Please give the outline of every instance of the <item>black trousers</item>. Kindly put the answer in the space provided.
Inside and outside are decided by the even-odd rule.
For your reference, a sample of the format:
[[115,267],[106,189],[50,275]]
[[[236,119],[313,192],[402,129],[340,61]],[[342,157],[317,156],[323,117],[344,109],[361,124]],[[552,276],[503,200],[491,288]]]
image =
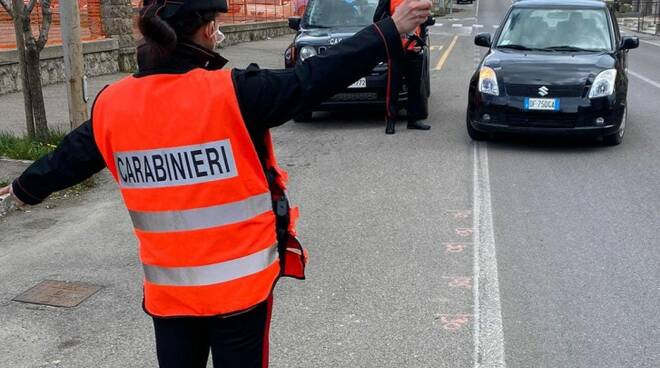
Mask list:
[[268,367],[269,328],[272,306],[272,296],[267,300],[247,312],[229,317],[207,317],[153,318],[155,331],[157,355],[160,368],[206,368],[209,354],[212,353],[213,367],[218,368],[261,368]]
[[408,121],[414,121],[426,118],[426,113],[420,89],[422,81],[423,65],[423,55],[415,53],[410,51],[406,51],[406,55],[401,59],[397,61],[392,60],[388,66],[390,68],[388,78],[390,79],[386,106],[387,110],[387,114],[386,118],[389,120],[395,120],[397,116],[399,107],[398,108],[399,93],[402,87],[403,75],[406,79],[408,97],[406,109],[408,116]]

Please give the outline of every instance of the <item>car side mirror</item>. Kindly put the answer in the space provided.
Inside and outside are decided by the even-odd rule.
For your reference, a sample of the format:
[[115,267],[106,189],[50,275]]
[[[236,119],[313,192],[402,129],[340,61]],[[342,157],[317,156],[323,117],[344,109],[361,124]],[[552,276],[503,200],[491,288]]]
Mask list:
[[289,28],[294,29],[292,30],[298,31],[300,28],[301,22],[301,18],[299,17],[291,17],[289,18],[288,19],[288,24]]
[[490,47],[491,45],[491,34],[487,33],[481,33],[476,36],[475,37],[474,41],[475,45],[485,47]]
[[621,41],[620,50],[625,50],[634,49],[639,47],[639,41],[638,37],[624,36]]

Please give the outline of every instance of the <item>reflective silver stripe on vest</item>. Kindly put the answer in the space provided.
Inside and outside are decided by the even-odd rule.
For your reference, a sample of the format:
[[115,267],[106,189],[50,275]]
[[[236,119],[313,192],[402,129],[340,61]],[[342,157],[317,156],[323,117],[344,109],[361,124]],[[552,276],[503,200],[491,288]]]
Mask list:
[[278,260],[277,244],[268,248],[244,257],[219,263],[209,265],[193,267],[162,267],[150,265],[143,265],[146,280],[154,284],[176,286],[200,286],[216,284],[226,282],[254,274],[263,270],[270,266]]
[[129,211],[131,218],[136,229],[149,232],[163,232],[186,231],[203,229],[232,224],[248,220],[259,215],[272,210],[271,194],[268,192],[263,194],[257,195],[244,200],[221,205],[178,211],[140,212],[142,211]]

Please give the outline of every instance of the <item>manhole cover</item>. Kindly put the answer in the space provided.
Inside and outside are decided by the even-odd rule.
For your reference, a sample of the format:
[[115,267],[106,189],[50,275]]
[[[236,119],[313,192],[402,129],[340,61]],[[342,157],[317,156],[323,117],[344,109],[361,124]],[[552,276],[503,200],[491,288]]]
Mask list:
[[102,288],[99,286],[85,283],[75,282],[68,282],[48,280],[44,280],[35,286],[14,298],[13,301],[35,304],[46,305],[58,307],[75,307]]

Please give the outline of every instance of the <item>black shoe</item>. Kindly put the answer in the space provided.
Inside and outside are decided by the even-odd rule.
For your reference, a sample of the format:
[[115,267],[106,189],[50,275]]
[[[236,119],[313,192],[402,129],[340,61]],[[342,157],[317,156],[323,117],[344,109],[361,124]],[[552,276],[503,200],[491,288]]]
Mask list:
[[408,129],[423,130],[430,130],[431,128],[431,126],[421,122],[422,121],[415,121],[411,122],[408,122],[407,127]]
[[390,134],[395,134],[395,121],[393,120],[388,120],[386,126],[386,131],[385,129],[386,134],[392,135]]

